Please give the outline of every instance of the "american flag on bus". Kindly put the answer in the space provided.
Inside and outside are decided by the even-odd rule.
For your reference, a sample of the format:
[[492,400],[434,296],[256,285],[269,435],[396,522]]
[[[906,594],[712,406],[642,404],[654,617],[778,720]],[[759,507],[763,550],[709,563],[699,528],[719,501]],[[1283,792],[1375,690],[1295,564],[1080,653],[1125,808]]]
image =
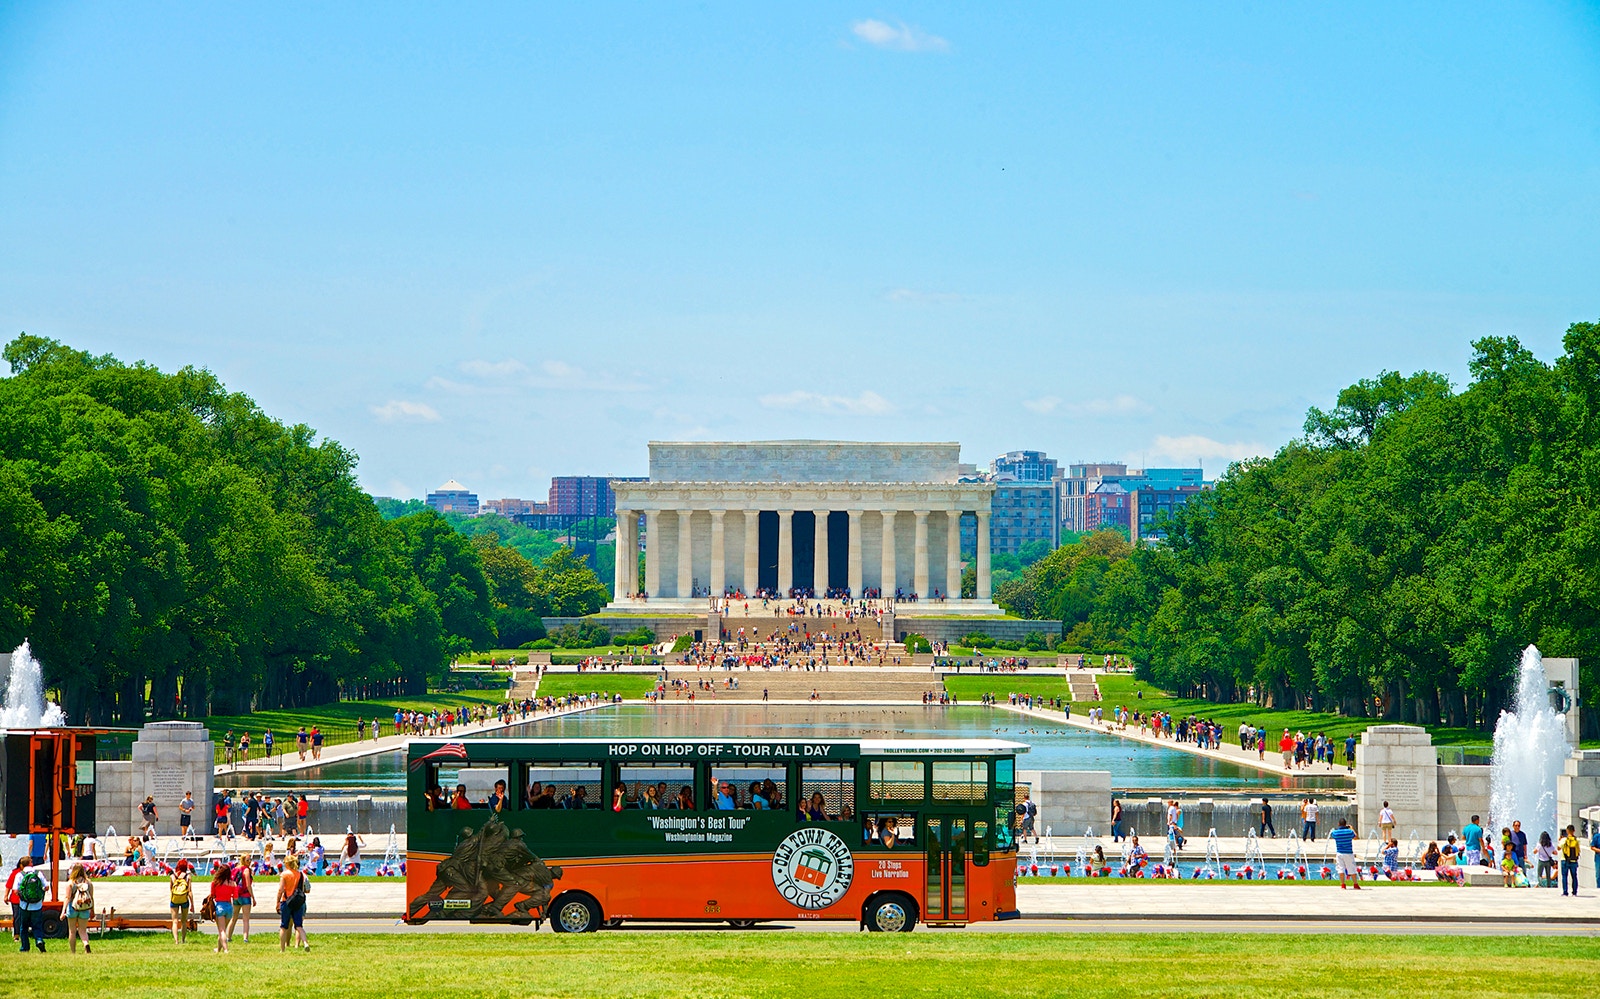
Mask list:
[[464,742],[453,742],[445,745],[412,761],[409,768],[415,770],[427,762],[438,759],[453,759],[466,761],[468,757],[467,748]]

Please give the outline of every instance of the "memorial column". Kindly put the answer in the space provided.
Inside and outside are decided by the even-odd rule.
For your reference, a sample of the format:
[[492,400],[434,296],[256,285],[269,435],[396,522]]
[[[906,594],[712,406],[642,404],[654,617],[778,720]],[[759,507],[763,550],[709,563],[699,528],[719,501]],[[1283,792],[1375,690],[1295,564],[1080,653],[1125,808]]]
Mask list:
[[814,559],[813,588],[817,597],[825,597],[828,589],[829,563],[828,545],[829,539],[828,510],[818,510],[813,512],[815,517],[814,546]]
[[919,600],[926,600],[929,595],[929,555],[928,518],[930,511],[918,509],[915,513],[914,568],[913,590]]
[[661,531],[659,511],[649,509],[646,513],[646,546],[645,587],[647,597],[657,599],[660,595],[660,566],[661,552],[660,537]]
[[792,510],[778,510],[778,561],[777,565],[778,575],[777,585],[779,599],[786,599],[793,586],[793,563]]
[[744,563],[741,590],[748,597],[755,592],[759,584],[759,510],[748,509],[743,511],[745,538],[743,559]]
[[945,599],[958,599],[960,595],[962,568],[960,554],[960,521],[962,513],[958,510],[946,511],[947,522]]
[[897,510],[885,510],[881,512],[882,522],[881,596],[885,599],[892,599],[895,593],[897,568],[896,561],[894,524]]
[[615,544],[614,567],[613,600],[619,602],[630,595],[626,556],[627,530],[629,512],[620,508],[615,511]]
[[988,601],[991,597],[990,554],[990,513],[986,510],[976,511],[977,525],[976,577],[976,599]]
[[725,510],[712,510],[710,582],[709,587],[712,597],[720,598],[724,595],[725,583],[725,529],[724,522]]
[[693,580],[692,567],[691,521],[692,510],[681,509],[677,511],[678,523],[677,582],[677,591],[675,596],[679,599],[691,597]]
[[847,584],[852,598],[861,599],[864,579],[861,535],[863,510],[849,510],[848,515],[848,541]]

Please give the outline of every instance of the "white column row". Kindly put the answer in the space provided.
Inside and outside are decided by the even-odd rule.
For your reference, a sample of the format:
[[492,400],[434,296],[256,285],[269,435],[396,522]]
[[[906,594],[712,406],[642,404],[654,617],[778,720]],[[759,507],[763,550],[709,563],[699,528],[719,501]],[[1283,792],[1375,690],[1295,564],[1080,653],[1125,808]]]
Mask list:
[[[675,592],[687,598],[693,586],[692,510],[645,511],[645,568],[643,586],[638,577],[638,511],[617,510],[617,553],[613,589],[622,599],[642,591],[656,597],[662,590],[663,530],[676,531]],[[930,510],[897,511],[881,509],[880,577],[885,594],[893,594],[898,576],[896,526],[899,513],[914,515],[912,590],[925,597],[932,595]],[[720,595],[728,585],[725,510],[709,510],[711,521],[709,589]],[[778,510],[777,582],[780,593],[795,589],[793,510]],[[865,509],[848,510],[846,583],[851,593],[859,595],[864,587],[862,524]],[[744,524],[743,563],[740,584],[745,593],[756,589],[759,576],[759,510],[738,511]],[[943,561],[946,573],[941,587],[946,595],[959,594],[961,577],[959,512],[946,511]],[[813,540],[813,589],[824,593],[829,576],[829,510],[816,510]],[[991,597],[989,511],[977,510],[977,598],[987,600]]]

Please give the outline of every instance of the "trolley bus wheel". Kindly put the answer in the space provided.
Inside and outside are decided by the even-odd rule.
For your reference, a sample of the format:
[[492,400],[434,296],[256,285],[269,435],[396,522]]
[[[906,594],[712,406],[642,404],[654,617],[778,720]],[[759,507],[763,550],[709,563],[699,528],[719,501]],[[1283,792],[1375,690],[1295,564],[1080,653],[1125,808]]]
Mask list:
[[734,919],[728,921],[728,925],[735,929],[749,929],[754,927],[758,922],[753,919]]
[[571,893],[561,896],[555,907],[551,926],[556,933],[583,933],[596,931],[602,923],[602,914],[598,903],[589,895],[582,893]]
[[870,932],[911,932],[917,920],[917,911],[915,903],[906,895],[899,893],[888,893],[876,897],[868,903],[864,916],[864,922]]

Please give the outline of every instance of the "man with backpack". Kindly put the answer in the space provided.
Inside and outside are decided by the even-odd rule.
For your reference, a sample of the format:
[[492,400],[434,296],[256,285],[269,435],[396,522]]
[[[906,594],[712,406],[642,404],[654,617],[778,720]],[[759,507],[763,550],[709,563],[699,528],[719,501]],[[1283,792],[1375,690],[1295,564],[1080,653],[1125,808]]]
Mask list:
[[25,860],[20,860],[13,874],[14,887],[11,893],[14,917],[14,929],[21,942],[20,952],[28,952],[30,948],[30,933],[40,953],[45,953],[43,906],[46,891],[44,881],[37,869],[27,867]]

